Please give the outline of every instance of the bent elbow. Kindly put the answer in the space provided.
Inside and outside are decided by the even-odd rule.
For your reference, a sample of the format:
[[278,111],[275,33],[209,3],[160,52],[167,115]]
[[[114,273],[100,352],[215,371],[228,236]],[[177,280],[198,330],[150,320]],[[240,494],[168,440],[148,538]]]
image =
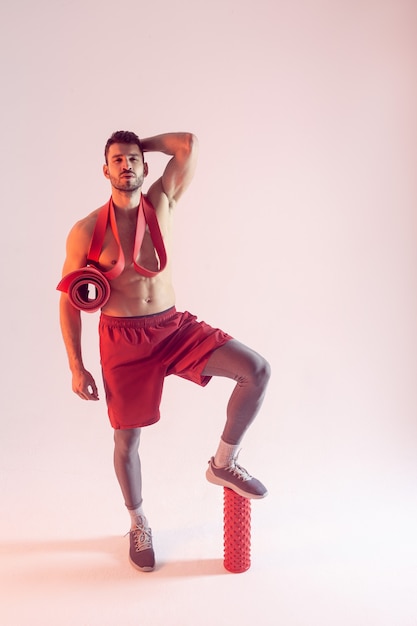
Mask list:
[[186,140],[189,153],[196,152],[198,149],[198,139],[196,135],[192,133],[187,133],[186,136]]

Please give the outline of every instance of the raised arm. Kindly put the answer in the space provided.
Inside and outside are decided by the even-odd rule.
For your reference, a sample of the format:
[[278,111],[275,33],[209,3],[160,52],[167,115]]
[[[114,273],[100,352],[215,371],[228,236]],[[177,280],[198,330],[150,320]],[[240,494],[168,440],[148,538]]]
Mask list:
[[[60,320],[61,330],[68,358],[69,366],[72,373],[72,390],[81,398],[87,400],[98,400],[98,390],[93,377],[85,368],[83,363],[81,343],[81,331],[82,327],[80,311],[72,305],[66,293],[62,293],[60,299]],[[63,276],[74,270],[85,266],[87,253],[86,253],[89,236],[82,223],[77,223],[71,231],[67,240],[67,252],[63,270]]]
[[198,141],[196,136],[191,133],[183,132],[179,133],[167,133],[147,138],[141,140],[142,148],[144,152],[160,152],[172,156],[167,165],[161,178],[153,184],[149,191],[150,197],[157,186],[161,186],[162,190],[166,195],[168,199],[170,207],[174,206],[191,182],[196,166],[198,150]]

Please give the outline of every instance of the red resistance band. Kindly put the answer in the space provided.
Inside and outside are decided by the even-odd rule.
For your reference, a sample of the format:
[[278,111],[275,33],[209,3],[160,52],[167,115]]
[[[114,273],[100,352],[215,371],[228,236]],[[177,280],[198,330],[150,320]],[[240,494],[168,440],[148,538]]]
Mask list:
[[[142,193],[138,211],[136,230],[133,254],[133,262],[135,270],[139,273],[147,277],[153,277],[165,269],[167,261],[167,255],[163,239],[155,211],[152,205]],[[114,237],[119,247],[119,255],[116,264],[109,270],[100,272],[110,280],[116,278],[121,274],[125,266],[125,260],[118,232],[113,202],[111,197],[108,202],[100,208],[87,257],[87,263],[98,264],[102,248],[107,227],[109,223]],[[150,270],[135,262],[139,254],[145,233],[146,226],[147,224],[153,245],[159,260],[159,269],[155,271]]]

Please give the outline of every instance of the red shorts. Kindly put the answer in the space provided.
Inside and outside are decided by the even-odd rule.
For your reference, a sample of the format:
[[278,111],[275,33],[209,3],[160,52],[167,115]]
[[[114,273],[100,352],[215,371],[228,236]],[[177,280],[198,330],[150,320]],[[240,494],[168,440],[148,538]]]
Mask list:
[[128,429],[151,425],[160,419],[160,404],[165,376],[174,374],[203,386],[207,384],[211,377],[201,375],[213,351],[231,339],[230,335],[203,322],[199,322],[195,316],[187,312],[180,313],[173,307],[159,314],[140,317],[114,317],[101,314],[99,326],[101,363],[108,410],[110,421],[114,429]]

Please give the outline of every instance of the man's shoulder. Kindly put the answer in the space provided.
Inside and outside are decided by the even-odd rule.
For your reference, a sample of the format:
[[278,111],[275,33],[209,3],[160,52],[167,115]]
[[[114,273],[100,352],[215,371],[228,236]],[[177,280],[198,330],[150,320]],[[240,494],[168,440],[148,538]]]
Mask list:
[[94,229],[100,209],[100,208],[94,210],[86,216],[78,220],[73,226],[70,232],[71,235],[79,237],[86,236],[91,236],[94,230]]
[[168,198],[164,190],[162,182],[162,177],[152,184],[147,193],[144,193],[143,195],[146,201],[158,212],[166,208],[170,208],[170,203]]

